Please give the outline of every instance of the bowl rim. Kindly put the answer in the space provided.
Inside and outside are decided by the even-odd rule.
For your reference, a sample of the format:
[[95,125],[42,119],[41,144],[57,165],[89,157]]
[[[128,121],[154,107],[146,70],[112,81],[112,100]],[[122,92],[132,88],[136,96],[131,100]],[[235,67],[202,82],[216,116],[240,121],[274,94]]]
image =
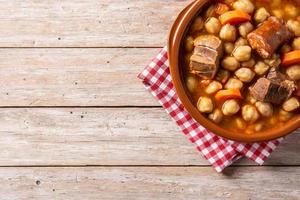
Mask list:
[[181,42],[191,21],[201,10],[204,7],[212,1],[208,0],[196,0],[187,6],[180,12],[173,25],[169,34],[168,45],[168,55],[170,67],[170,71],[174,86],[176,90],[178,96],[182,103],[186,109],[197,122],[207,129],[220,136],[232,140],[242,142],[258,142],[267,141],[283,137],[291,133],[300,127],[300,115],[296,116],[288,121],[287,125],[270,129],[263,131],[250,134],[247,134],[243,132],[232,132],[221,127],[215,124],[202,115],[194,105],[189,97],[187,92],[182,81],[181,70],[179,64],[179,57]]

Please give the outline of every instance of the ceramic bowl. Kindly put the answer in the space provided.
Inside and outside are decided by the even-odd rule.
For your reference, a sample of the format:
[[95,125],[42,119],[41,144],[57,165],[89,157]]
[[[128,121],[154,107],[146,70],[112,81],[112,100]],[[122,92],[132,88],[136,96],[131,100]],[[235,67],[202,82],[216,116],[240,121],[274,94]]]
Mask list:
[[180,52],[183,39],[190,25],[194,18],[207,8],[213,1],[207,0],[196,0],[185,8],[183,10],[178,16],[173,25],[170,32],[168,44],[168,52],[170,67],[171,74],[174,86],[181,101],[184,106],[194,119],[206,128],[217,135],[231,140],[243,142],[254,142],[265,141],[274,139],[279,138],[291,133],[295,130],[300,127],[300,116],[298,115],[288,121],[285,125],[281,127],[277,127],[273,129],[269,129],[251,134],[247,134],[243,132],[238,133],[229,131],[213,123],[200,113],[189,97],[189,93],[184,83],[183,74],[183,70],[179,59],[181,55]]

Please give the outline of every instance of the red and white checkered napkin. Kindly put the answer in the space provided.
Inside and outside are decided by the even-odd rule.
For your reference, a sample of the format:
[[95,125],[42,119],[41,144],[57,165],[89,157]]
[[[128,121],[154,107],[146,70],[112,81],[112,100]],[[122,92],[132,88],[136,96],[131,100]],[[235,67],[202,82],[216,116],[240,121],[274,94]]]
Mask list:
[[230,165],[237,160],[245,156],[259,164],[262,165],[263,163],[272,152],[280,143],[283,139],[279,139],[267,142],[246,144],[232,141],[217,136],[203,127],[193,119],[183,106],[177,95],[171,79],[167,54],[167,50],[165,47],[148,66],[138,76],[143,82],[146,88],[160,103],[171,117],[175,121],[182,131],[197,148],[214,168],[217,172],[221,172],[226,167]]

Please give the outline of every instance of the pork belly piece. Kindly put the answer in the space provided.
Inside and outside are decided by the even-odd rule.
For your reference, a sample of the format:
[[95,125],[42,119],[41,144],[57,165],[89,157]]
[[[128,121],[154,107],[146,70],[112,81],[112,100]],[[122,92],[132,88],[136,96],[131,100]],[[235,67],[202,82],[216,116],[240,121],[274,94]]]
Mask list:
[[[196,56],[195,54],[191,56],[190,61],[190,68],[191,72],[200,76],[204,78],[212,79],[215,75],[216,71],[216,67],[217,67],[219,63],[218,62],[216,59],[210,59],[214,57],[208,57],[197,55]],[[217,54],[216,51],[215,54]]]
[[221,57],[223,53],[223,45],[221,40],[217,37],[213,35],[201,35],[195,39],[194,44],[197,48],[197,46],[202,46],[207,47],[211,49],[216,50]]
[[195,41],[195,45],[194,52],[190,59],[190,72],[198,75],[203,78],[208,79],[213,79],[218,70],[219,66],[220,59],[223,53],[223,45],[221,40],[215,36],[211,35],[206,35],[198,37]]
[[271,58],[273,54],[278,48],[281,45],[285,42],[291,39],[293,35],[292,33],[287,27],[283,20],[273,16],[271,16],[265,21],[255,30],[252,32],[248,34],[247,38],[249,43],[252,48],[256,50],[261,57],[265,59],[270,58]]

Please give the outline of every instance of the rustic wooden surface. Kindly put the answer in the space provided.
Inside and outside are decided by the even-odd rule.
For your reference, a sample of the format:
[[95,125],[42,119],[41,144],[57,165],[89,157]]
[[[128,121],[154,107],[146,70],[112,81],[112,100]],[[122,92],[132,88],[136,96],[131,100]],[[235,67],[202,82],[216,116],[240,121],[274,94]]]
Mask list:
[[263,166],[257,166],[252,162],[245,160],[236,163],[222,174],[217,174],[186,139],[155,100],[146,92],[136,76],[157,52],[165,45],[168,31],[177,13],[191,1],[187,0],[89,0],[37,1],[5,0],[0,2],[0,75],[0,199],[157,199],[277,199],[300,199],[300,144],[299,139],[300,131],[290,135]]

